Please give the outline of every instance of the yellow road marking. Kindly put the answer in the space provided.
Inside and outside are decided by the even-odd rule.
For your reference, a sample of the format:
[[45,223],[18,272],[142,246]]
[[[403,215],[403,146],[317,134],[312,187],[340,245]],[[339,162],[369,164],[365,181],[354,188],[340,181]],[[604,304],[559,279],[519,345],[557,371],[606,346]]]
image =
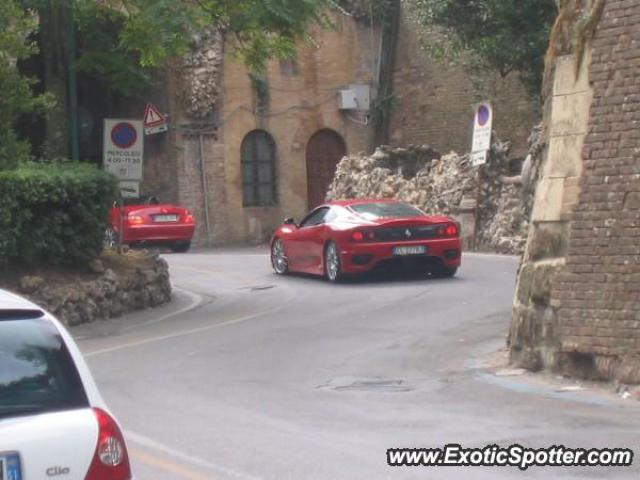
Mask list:
[[128,450],[130,455],[134,460],[163,471],[177,475],[182,478],[192,480],[212,480],[212,476],[206,476],[201,473],[180,465],[155,456],[134,448],[129,448]]

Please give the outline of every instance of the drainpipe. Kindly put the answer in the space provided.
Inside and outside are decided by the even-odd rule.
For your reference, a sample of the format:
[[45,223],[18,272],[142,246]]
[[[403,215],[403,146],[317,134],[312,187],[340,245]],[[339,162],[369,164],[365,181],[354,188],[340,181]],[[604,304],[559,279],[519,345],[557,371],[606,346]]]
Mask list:
[[208,184],[207,177],[206,166],[204,158],[204,146],[203,133],[198,133],[199,141],[199,161],[201,169],[202,180],[203,196],[205,216],[206,231],[207,237],[206,244],[209,248],[210,245],[211,233],[209,216],[208,193]]

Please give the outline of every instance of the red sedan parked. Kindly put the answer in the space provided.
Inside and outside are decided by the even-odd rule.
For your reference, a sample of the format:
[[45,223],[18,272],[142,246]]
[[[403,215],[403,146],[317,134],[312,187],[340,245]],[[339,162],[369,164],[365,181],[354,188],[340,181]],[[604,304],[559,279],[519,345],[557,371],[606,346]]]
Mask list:
[[386,199],[382,200],[352,200],[332,202],[314,209],[298,225],[291,219],[286,219],[284,224],[277,229],[271,243],[271,262],[276,273],[281,274],[294,271],[326,276],[331,282],[337,282],[346,274],[367,272],[379,266],[396,263],[422,268],[440,277],[453,277],[461,263],[461,250],[460,229],[457,222],[445,216],[430,216],[408,204]]
[[196,224],[194,217],[188,209],[170,204],[163,204],[153,197],[145,199],[127,200],[124,207],[114,206],[110,213],[110,225],[106,233],[105,243],[109,246],[119,243],[120,237],[123,244],[134,245],[145,245],[168,246],[173,252],[186,252],[190,247]]

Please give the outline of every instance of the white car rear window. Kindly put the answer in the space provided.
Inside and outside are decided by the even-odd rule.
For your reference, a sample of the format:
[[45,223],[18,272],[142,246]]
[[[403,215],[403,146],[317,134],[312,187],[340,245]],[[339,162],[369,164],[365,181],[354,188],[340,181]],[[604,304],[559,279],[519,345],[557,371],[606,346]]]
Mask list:
[[57,329],[46,317],[32,318],[22,316],[1,315],[0,320],[0,419],[15,416],[54,412],[88,407],[88,400],[75,365]]

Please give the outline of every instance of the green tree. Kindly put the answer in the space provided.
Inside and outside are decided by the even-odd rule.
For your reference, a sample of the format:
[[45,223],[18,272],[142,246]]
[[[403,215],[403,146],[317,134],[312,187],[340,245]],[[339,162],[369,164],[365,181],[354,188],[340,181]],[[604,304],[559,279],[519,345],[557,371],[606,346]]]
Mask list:
[[[114,90],[127,95],[135,95],[146,90],[153,78],[153,68],[163,66],[167,60],[186,53],[194,38],[206,29],[219,28],[234,40],[234,49],[254,71],[260,72],[271,57],[286,57],[293,54],[297,40],[308,38],[309,25],[330,25],[326,10],[335,6],[334,0],[39,0],[0,0],[0,156],[0,161],[25,156],[29,146],[17,138],[13,126],[21,114],[33,112],[44,105],[43,100],[55,97],[58,107],[50,110],[47,122],[46,151],[49,156],[64,156],[67,151],[69,108],[73,95],[68,83],[70,72],[82,71],[100,78]],[[36,30],[42,47],[45,89],[53,95],[36,97],[32,92],[34,81],[19,74],[17,62],[34,54],[37,49],[34,41]]]
[[181,55],[186,52],[193,37],[206,28],[218,27],[236,39],[235,48],[253,70],[261,70],[269,59],[275,56],[282,57],[290,56],[294,51],[297,40],[308,37],[308,27],[313,24],[329,25],[326,8],[334,5],[334,0],[201,0],[197,1],[187,0],[106,0],[100,3],[93,0],[75,0],[80,29],[90,28],[95,19],[108,19],[121,23],[118,35],[118,49],[134,56],[144,68],[158,66],[169,58]]
[[17,137],[14,126],[21,115],[38,112],[44,109],[48,103],[49,97],[45,96],[38,96],[33,93],[32,87],[36,81],[21,75],[18,69],[18,62],[31,56],[36,51],[36,47],[31,38],[32,34],[36,31],[38,23],[37,16],[31,11],[26,11],[13,0],[0,0],[0,68],[0,169],[10,168],[28,157],[29,148],[28,144]]
[[412,11],[419,22],[436,35],[427,35],[427,46],[430,51],[442,56],[456,57],[463,53],[472,53],[472,67],[486,70],[497,71],[504,76],[512,72],[518,72],[523,82],[533,95],[539,95],[544,71],[544,58],[549,42],[549,35],[558,12],[556,0],[408,0],[412,5]]

